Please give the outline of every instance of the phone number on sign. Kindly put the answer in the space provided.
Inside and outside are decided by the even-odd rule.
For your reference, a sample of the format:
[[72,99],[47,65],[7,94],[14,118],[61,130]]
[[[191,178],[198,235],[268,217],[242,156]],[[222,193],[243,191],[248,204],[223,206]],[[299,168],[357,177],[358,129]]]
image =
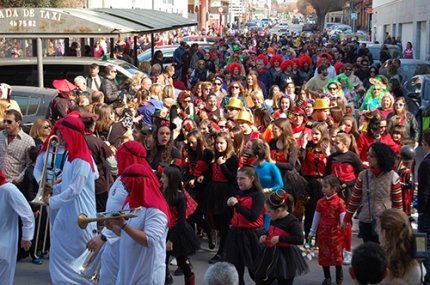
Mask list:
[[18,26],[29,27],[36,27],[36,21],[34,20],[11,20],[10,22],[10,26],[14,26],[14,27]]

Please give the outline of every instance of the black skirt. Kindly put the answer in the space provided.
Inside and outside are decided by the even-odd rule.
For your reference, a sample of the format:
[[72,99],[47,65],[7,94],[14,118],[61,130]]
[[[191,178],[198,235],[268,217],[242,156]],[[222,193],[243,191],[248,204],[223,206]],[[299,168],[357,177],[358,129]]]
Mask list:
[[227,201],[230,197],[235,196],[236,191],[237,193],[236,183],[210,181],[207,187],[207,191],[205,207],[205,212],[215,215],[221,215],[230,212],[230,208],[227,204]]
[[259,242],[261,236],[266,234],[264,228],[257,228],[251,229],[237,228],[231,227],[228,234],[226,245],[226,261],[231,263],[237,266],[246,266],[249,268],[260,253],[264,249],[264,245]]
[[253,263],[250,269],[250,276],[255,279],[253,280],[270,278],[277,279],[289,279],[309,273],[309,268],[307,263],[300,250],[296,246],[284,247],[275,247],[265,247],[263,250]]
[[[194,230],[192,228],[188,223],[186,223],[184,229],[180,235],[179,235],[177,240],[173,243],[173,250],[171,253],[173,256],[178,257],[183,256],[187,256],[195,254],[200,247],[200,241]],[[172,229],[170,229],[167,238],[167,240],[169,240],[170,234],[172,231]]]

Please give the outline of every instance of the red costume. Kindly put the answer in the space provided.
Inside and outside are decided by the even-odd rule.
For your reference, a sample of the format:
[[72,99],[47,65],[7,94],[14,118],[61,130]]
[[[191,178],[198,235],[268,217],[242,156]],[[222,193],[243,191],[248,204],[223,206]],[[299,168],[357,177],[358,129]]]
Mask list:
[[345,202],[336,194],[330,198],[324,197],[317,202],[316,212],[320,214],[320,221],[318,229],[319,263],[322,266],[340,266],[343,262],[343,244],[344,236],[339,227],[340,225],[340,214],[346,212]]
[[[369,133],[363,133],[359,138],[357,142],[357,146],[360,158],[362,162],[367,162],[367,156],[368,148],[369,150],[371,144],[372,144],[378,141],[372,137]],[[394,142],[390,134],[387,134],[380,137],[379,142],[383,143],[391,147],[395,153],[399,153],[399,145]]]

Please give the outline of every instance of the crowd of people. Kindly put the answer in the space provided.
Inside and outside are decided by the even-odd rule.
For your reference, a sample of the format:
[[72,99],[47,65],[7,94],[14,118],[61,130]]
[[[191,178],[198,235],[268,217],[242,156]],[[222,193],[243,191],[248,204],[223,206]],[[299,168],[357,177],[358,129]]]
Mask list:
[[[42,220],[37,227],[50,228],[49,250],[51,279],[54,284],[92,284],[88,279],[70,269],[70,262],[87,250],[102,255],[98,284],[173,284],[168,265],[172,255],[179,264],[175,274],[182,274],[186,285],[196,284],[191,262],[192,256],[199,250],[202,236],[206,238],[210,250],[217,250],[208,263],[223,266],[236,277],[235,285],[244,285],[245,266],[256,284],[293,284],[294,279],[310,272],[299,246],[317,252],[324,285],[344,282],[342,265],[353,265],[349,273],[358,284],[372,284],[400,279],[409,284],[428,284],[429,260],[422,265],[412,257],[396,262],[408,254],[412,246],[411,227],[415,186],[414,177],[416,153],[421,131],[400,90],[401,83],[405,80],[400,60],[394,59],[386,71],[375,65],[365,45],[355,40],[341,42],[318,32],[307,38],[294,39],[275,35],[227,34],[214,44],[210,52],[203,52],[197,45],[180,42],[172,65],[164,66],[162,53],[156,53],[151,61],[141,64],[141,71],[118,87],[115,66],[107,66],[102,77],[97,64],[92,64],[88,76],[77,76],[73,83],[63,79],[52,82],[58,93],[51,103],[46,119],[36,119],[28,135],[21,128],[23,117],[16,103],[10,99],[11,86],[1,84],[0,114],[3,118],[0,138],[0,187],[12,193],[4,199],[13,209],[3,216],[11,223],[4,226],[10,233],[0,245],[7,242],[11,246],[5,259],[8,267],[0,273],[12,285],[16,255],[20,260],[30,254],[34,263],[43,263],[44,251],[42,245],[33,241],[34,217]],[[429,232],[425,221],[430,208],[428,201],[427,166],[419,169],[418,207],[420,231]],[[79,214],[96,217],[99,212],[126,210],[137,216],[131,219],[117,218],[80,228],[76,221]],[[352,243],[352,223],[359,223],[359,234],[364,242],[381,243],[358,247],[353,258]],[[23,203],[33,200],[40,187],[44,190],[44,207]],[[365,273],[366,258],[376,260],[381,266],[374,266],[375,276]],[[425,154],[430,152],[430,132],[422,132],[422,143]],[[209,272],[205,281],[208,285],[215,284],[216,274]],[[18,214],[22,220],[22,232],[16,236]],[[46,185],[38,185],[46,173],[51,177]],[[336,267],[335,278],[331,277],[330,266]],[[22,249],[15,248],[20,238]],[[381,54],[390,55],[383,47]]]

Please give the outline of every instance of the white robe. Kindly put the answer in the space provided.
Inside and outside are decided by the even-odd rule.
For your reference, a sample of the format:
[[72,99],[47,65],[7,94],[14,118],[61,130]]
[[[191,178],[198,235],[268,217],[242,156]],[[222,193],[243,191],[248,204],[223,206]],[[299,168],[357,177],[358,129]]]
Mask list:
[[35,221],[33,212],[24,196],[16,186],[11,183],[7,183],[0,186],[0,283],[4,285],[12,285],[13,283],[16,265],[18,232],[18,218],[20,216],[23,224],[22,229],[22,240],[29,241],[33,239]]
[[138,217],[129,220],[128,224],[137,229],[144,231],[147,235],[148,247],[144,247],[133,240],[126,232],[122,231],[120,241],[120,248],[121,252],[119,266],[120,264],[116,285],[127,285],[131,284],[148,285],[160,285],[164,284],[165,280],[166,267],[165,263],[166,253],[166,241],[168,229],[167,224],[167,218],[165,214],[159,210],[154,208],[143,208],[143,211],[137,211]]
[[[102,264],[100,274],[99,285],[115,285],[119,269],[120,245],[119,239],[121,238],[111,231],[106,228],[103,231],[103,233],[107,238],[101,258],[102,260]],[[121,177],[119,175],[110,189],[108,198],[106,206],[106,211],[116,211],[122,209],[125,200],[128,195],[127,191],[125,190],[121,181]]]
[[71,162],[66,161],[63,170],[62,181],[60,185],[60,190],[49,199],[50,208],[57,212],[52,228],[49,269],[53,285],[82,285],[84,284],[93,285],[93,283],[73,271],[69,266],[70,262],[80,256],[86,249],[86,243],[97,234],[97,227],[96,223],[89,223],[86,229],[81,229],[78,225],[77,220],[79,213],[84,213],[89,217],[96,217],[95,192],[94,176],[97,174],[93,172],[89,163],[81,159],[76,159]]

